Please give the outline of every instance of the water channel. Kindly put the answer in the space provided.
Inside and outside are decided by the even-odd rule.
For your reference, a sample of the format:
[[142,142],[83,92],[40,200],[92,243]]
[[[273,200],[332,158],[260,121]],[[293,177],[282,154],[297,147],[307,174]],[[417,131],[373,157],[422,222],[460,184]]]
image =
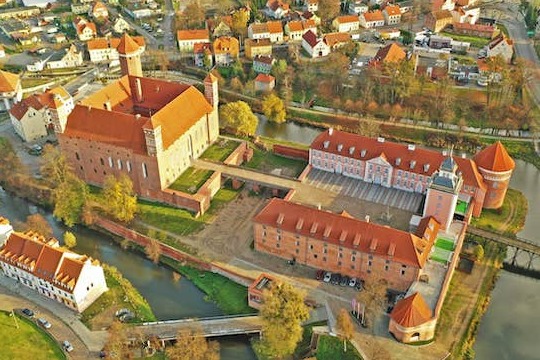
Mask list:
[[[499,279],[493,292],[490,305],[481,322],[475,346],[477,359],[518,360],[531,360],[540,358],[540,344],[538,340],[538,332],[540,328],[540,313],[537,308],[540,303],[540,281],[505,271],[501,271]],[[524,229],[519,233],[520,237],[540,242],[540,171],[532,165],[522,161],[516,161],[516,168],[513,175],[510,186],[522,192],[529,201],[529,209]],[[277,125],[269,122],[261,115],[256,134],[293,142],[309,144],[322,130],[289,123]]]
[[[80,253],[87,254],[101,261],[117,267],[120,271],[139,291],[148,301],[154,313],[159,320],[176,319],[191,317],[204,317],[222,315],[220,309],[213,303],[204,301],[204,294],[187,279],[181,278],[179,282],[174,281],[171,270],[155,264],[138,254],[122,250],[112,239],[97,232],[81,227],[77,227],[74,232],[77,238],[77,245],[74,250]],[[255,360],[255,356],[246,337],[220,338],[221,352],[221,360]],[[8,218],[14,223],[25,220],[28,215],[36,209],[25,201],[3,192],[0,187],[0,214]],[[56,237],[61,239],[65,229],[53,219],[51,214],[39,211],[47,218],[52,226]]]

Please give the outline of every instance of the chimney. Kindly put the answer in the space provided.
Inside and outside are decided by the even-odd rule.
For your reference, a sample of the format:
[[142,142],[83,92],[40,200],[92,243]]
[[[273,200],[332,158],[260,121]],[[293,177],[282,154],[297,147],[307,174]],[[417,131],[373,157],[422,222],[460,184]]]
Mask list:
[[138,120],[140,119],[141,115],[137,113],[136,115],[135,113],[135,119]]
[[462,153],[461,156],[461,158],[465,159],[466,157],[466,153]]
[[370,217],[371,216],[367,215],[365,217],[365,222],[369,222],[368,223],[370,222]]
[[104,104],[104,109],[108,111],[111,111],[112,109],[111,105],[110,100],[107,100]]
[[331,128],[333,127],[329,128],[328,132],[331,137],[333,133],[333,128]]
[[317,208],[320,212],[321,208],[321,206],[320,202],[317,206]]
[[136,101],[138,102],[142,102],[143,100],[142,88],[140,78],[135,78],[135,83]]

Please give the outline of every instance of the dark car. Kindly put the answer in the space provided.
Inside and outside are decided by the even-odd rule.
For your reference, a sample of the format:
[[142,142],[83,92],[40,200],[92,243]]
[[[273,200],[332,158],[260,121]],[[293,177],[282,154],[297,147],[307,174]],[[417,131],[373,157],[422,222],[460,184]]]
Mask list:
[[25,307],[22,311],[23,314],[29,317],[33,317],[34,316],[34,312],[30,309],[26,308]]
[[330,282],[335,285],[338,285],[340,283],[342,276],[339,274],[332,274],[331,279],[331,281]]
[[361,291],[363,288],[364,281],[362,280],[358,280],[355,285],[356,290]]
[[350,280],[350,277],[346,276],[343,276],[340,280],[340,286],[347,286]]
[[320,281],[321,280],[323,279],[325,272],[322,270],[318,270],[316,273],[316,279]]
[[39,156],[42,155],[43,151],[43,148],[39,145],[33,145],[28,149],[28,153],[35,156]]

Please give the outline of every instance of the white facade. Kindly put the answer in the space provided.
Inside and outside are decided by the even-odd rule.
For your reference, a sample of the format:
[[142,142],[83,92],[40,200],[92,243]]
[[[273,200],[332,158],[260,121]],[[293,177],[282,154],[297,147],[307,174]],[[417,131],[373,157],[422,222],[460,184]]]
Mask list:
[[308,53],[312,58],[323,57],[329,55],[331,49],[330,48],[323,40],[318,40],[317,43],[312,46],[304,39],[302,41],[302,46]]
[[368,5],[361,1],[350,1],[348,5],[348,13],[353,14],[360,14],[368,12],[369,8]]
[[338,18],[334,20],[333,24],[334,28],[337,32],[341,32],[346,33],[354,31],[359,30],[360,24],[361,23],[357,20],[358,21],[353,21],[341,22],[337,19],[340,19]]
[[359,21],[361,26],[365,28],[371,28],[384,26],[385,24],[384,15],[380,18],[372,19],[370,15],[372,14],[370,13],[364,13],[359,16]]
[[11,122],[16,133],[20,136],[23,141],[28,142],[47,136],[47,125],[51,122],[51,118],[48,108],[43,108],[38,110],[31,107],[30,106],[21,119],[17,119],[10,111],[10,116]]

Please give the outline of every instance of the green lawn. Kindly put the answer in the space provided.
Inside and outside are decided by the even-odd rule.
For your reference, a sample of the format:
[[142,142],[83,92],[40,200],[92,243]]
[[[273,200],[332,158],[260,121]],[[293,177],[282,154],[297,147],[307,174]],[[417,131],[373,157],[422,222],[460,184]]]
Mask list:
[[347,352],[344,352],[344,345],[342,340],[336,337],[331,336],[327,335],[322,335],[319,339],[316,356],[316,360],[334,360],[338,359],[343,360],[361,360],[362,358],[355,348],[349,342],[347,345]]
[[224,139],[219,139],[214,143],[201,155],[201,159],[212,160],[222,162],[238,147],[240,143],[235,141]]
[[468,42],[471,44],[471,47],[481,48],[485,46],[489,43],[490,40],[486,38],[476,37],[474,36],[460,35],[452,33],[445,32],[441,32],[440,35],[443,36],[451,37],[453,39],[457,41]]
[[508,189],[504,202],[501,208],[496,210],[487,209],[483,210],[480,218],[473,218],[472,225],[483,229],[500,232],[505,232],[509,234],[515,234],[523,228],[528,209],[528,201],[522,193],[514,189]]
[[287,158],[276,155],[269,151],[265,151],[254,147],[254,152],[252,160],[243,165],[248,168],[255,169],[268,173],[276,169],[282,169],[282,174],[291,177],[297,177],[307,165],[306,161]]
[[116,307],[127,308],[133,311],[136,316],[133,322],[155,321],[156,319],[148,303],[129,281],[123,277],[121,273],[115,268],[104,264],[105,277],[109,290],[98,298],[93,304],[82,313],[81,320],[91,329],[91,319],[111,307]]
[[228,279],[221,275],[206,271],[202,271],[190,266],[184,266],[173,260],[165,257],[162,262],[168,265],[180,273],[185,276],[207,295],[209,300],[215,302],[218,306],[225,314],[230,315],[253,313],[257,311],[248,306],[247,293],[247,288]]
[[0,335],[2,342],[0,353],[0,359],[22,359],[43,360],[66,359],[65,355],[55,340],[46,333],[34,323],[25,318],[16,315],[19,328],[16,327],[14,320],[9,313],[0,311]]
[[451,241],[446,239],[440,238],[438,238],[435,244],[436,247],[449,251],[453,251],[454,249],[454,243]]
[[456,206],[455,211],[456,213],[464,215],[467,211],[468,207],[468,203],[464,201],[458,200]]
[[198,191],[201,186],[208,180],[213,173],[214,172],[210,170],[198,169],[191,167],[183,172],[169,187],[170,189],[187,193],[194,194]]

